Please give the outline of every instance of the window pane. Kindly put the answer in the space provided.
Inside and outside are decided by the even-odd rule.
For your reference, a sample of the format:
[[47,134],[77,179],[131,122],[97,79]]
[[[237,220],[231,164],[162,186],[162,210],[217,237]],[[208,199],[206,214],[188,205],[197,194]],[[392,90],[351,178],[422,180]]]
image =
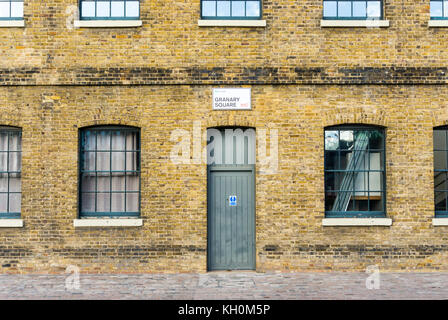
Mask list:
[[94,17],[95,15],[95,2],[93,1],[84,1],[82,2],[81,11],[81,15],[84,17]]
[[339,132],[337,131],[325,131],[325,150],[337,150],[339,146]]
[[112,191],[126,191],[125,186],[125,176],[123,175],[121,176],[116,176],[112,177]]
[[7,192],[8,190],[8,174],[6,173],[0,173],[0,192]]
[[124,10],[125,6],[124,5],[124,1],[113,1],[111,4],[111,16],[114,17],[124,17]]
[[125,134],[119,131],[116,131],[112,133],[112,150],[119,150],[117,151],[125,150]]
[[112,206],[111,211],[114,212],[125,212],[125,194],[123,193],[113,193],[112,196]]
[[9,171],[11,171],[16,172],[21,171],[21,153],[19,152],[10,152],[9,155]]
[[346,170],[349,169],[350,161],[352,157],[353,151],[341,151],[340,154],[338,166],[338,169],[342,170]]
[[140,187],[139,186],[139,177],[136,175],[129,175],[127,176],[126,177],[126,187],[127,191],[139,191]]
[[83,155],[83,168],[81,169],[88,171],[94,171],[95,169],[95,159],[96,153],[94,152],[84,152]]
[[256,17],[260,16],[260,2],[256,1],[247,1],[246,4],[246,16],[251,17]]
[[382,191],[383,189],[382,177],[382,173],[380,172],[370,172],[369,175],[369,179],[368,190],[371,191],[376,191],[374,192]]
[[95,212],[95,194],[93,193],[83,193],[81,196],[81,201],[82,205],[81,210],[83,212]]
[[443,14],[442,10],[443,4],[442,6],[442,1],[430,1],[430,16],[433,17],[442,17],[442,13]]
[[443,150],[447,150],[447,146],[446,135],[447,131],[445,130],[434,130],[433,135],[433,137],[434,149]]
[[339,153],[336,151],[325,151],[325,170],[332,170],[339,169],[339,163],[338,165],[339,157]]
[[8,2],[0,2],[0,17],[4,18],[9,17],[10,17],[10,3]]
[[11,17],[13,17],[18,18],[23,17],[23,2],[12,2],[11,5]]
[[230,16],[230,1],[217,1],[217,16]]
[[109,176],[98,176],[97,179],[97,191],[100,192],[105,192],[110,191],[111,177]]
[[233,1],[232,4],[232,16],[238,17],[242,17],[245,16],[245,2],[243,1]]
[[112,155],[112,170],[115,171],[124,171],[125,169],[125,159],[126,153],[124,152],[113,152]]
[[364,1],[354,1],[353,4],[353,16],[358,17],[366,17],[367,11],[366,6],[366,2]]
[[97,196],[97,212],[110,212],[110,193],[98,193]]
[[126,202],[126,212],[138,212],[139,210],[139,197],[138,193],[127,193],[126,196],[127,197]]
[[364,192],[369,190],[369,183],[368,176],[369,178],[368,172],[356,172],[354,175],[354,190],[356,190],[356,196],[367,196],[367,194],[368,193]]
[[370,17],[378,17],[378,19],[381,15],[381,2],[379,1],[368,1],[367,6],[367,16]]
[[6,132],[0,132],[0,151],[7,151],[8,149],[8,133]]
[[335,192],[326,192],[325,197],[325,209],[326,211],[330,211],[332,210],[337,193]]
[[445,172],[435,172],[434,175],[434,186],[436,191],[448,191],[447,178],[447,173]]
[[137,1],[127,1],[126,4],[126,16],[129,17],[139,17],[139,2]]
[[[21,179],[20,174],[9,174],[9,191],[12,192],[21,192]],[[0,184],[1,185],[1,181]],[[0,187],[1,189],[1,186]]]
[[436,192],[435,195],[435,210],[438,211],[448,211],[447,209],[446,202],[448,193],[446,192]]
[[137,162],[138,160],[138,153],[136,152],[127,152],[126,155],[126,170],[129,171],[134,171],[138,170]]
[[12,212],[17,213],[21,211],[21,194],[14,193],[9,195],[9,212]]
[[205,16],[215,16],[216,14],[216,1],[203,1],[202,4],[202,15]]
[[7,170],[8,172],[7,164],[8,166],[7,158],[8,160],[8,153],[6,152],[1,152],[0,150],[0,171],[6,172]]
[[110,2],[108,1],[98,1],[97,4],[97,12],[96,16],[99,17],[109,17],[110,15]]
[[444,17],[448,17],[448,1],[444,1],[443,6],[443,15]]
[[99,150],[109,151],[111,148],[111,144],[110,146],[111,140],[111,133],[109,132],[102,131],[97,133],[96,145],[96,149]]
[[8,205],[8,194],[4,193],[0,193],[0,212],[3,213],[8,212],[7,203]]
[[110,152],[97,152],[97,171],[109,171],[110,169]]
[[338,16],[341,17],[350,17],[351,15],[351,2],[349,1],[339,1],[338,4]]
[[[325,180],[326,178],[325,185],[326,191],[330,191],[334,190],[338,191],[342,190],[341,185],[342,182],[345,175],[345,173],[337,172],[327,172],[326,175]],[[348,185],[350,186],[345,186],[345,191],[349,190],[353,190],[352,185]]]
[[324,17],[336,17],[337,15],[337,2],[335,1],[324,1],[323,6],[323,13]]
[[437,170],[447,170],[447,160],[446,162],[447,152],[445,151],[434,151],[434,168]]
[[21,134],[19,133],[13,132],[15,133],[9,133],[9,150],[12,151],[21,151]]
[[82,183],[81,187],[83,192],[95,191],[96,189],[96,177],[93,175],[89,175],[83,174],[81,183]]
[[87,131],[83,134],[82,148],[85,150],[95,150],[96,146],[96,136],[95,132]]
[[353,132],[352,130],[346,131],[342,131],[341,129],[340,133],[340,137],[339,146],[340,149],[349,149],[349,150],[353,148],[353,144],[354,140]]

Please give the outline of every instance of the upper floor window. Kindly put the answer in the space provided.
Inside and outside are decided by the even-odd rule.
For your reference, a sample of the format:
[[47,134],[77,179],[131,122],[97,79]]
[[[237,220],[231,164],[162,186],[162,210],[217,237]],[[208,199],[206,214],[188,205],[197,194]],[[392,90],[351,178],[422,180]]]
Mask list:
[[0,127],[0,218],[20,218],[21,206],[21,130],[16,128],[8,127]]
[[325,203],[326,217],[376,217],[385,215],[385,148],[384,129],[368,126],[352,126],[344,125],[325,129]]
[[201,0],[201,15],[202,19],[261,19],[261,0],[249,0],[245,1],[237,0]]
[[140,134],[139,129],[127,127],[108,127],[100,127],[88,128],[81,131],[80,144],[80,216],[139,216],[140,212]]
[[448,137],[448,126],[444,126],[446,127],[435,128],[433,137],[434,153],[434,184],[435,192],[434,196],[435,200],[435,212],[436,216],[441,217],[448,217]]
[[0,0],[0,19],[3,20],[19,20],[23,19],[23,0]]
[[448,19],[448,1],[436,0],[431,0],[430,3],[430,18],[433,19]]
[[80,0],[80,18],[87,20],[95,20],[113,19],[117,20],[124,19],[139,19],[140,15],[140,6],[138,0]]
[[378,19],[382,19],[383,15],[382,5],[382,1],[374,0],[353,0],[349,1],[345,0],[323,0],[323,19],[350,19],[355,20]]

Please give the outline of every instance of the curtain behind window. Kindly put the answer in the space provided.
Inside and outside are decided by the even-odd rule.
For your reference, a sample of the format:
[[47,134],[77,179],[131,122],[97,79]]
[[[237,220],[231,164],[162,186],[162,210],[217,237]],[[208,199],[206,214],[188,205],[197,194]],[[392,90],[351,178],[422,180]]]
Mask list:
[[20,131],[0,131],[0,213],[20,213],[21,209],[21,135]]
[[139,211],[138,201],[139,197],[138,152],[138,133],[115,130],[109,130],[99,131],[89,131],[85,132],[84,161],[82,184],[82,192],[91,191],[96,191],[96,193],[83,193],[82,206],[82,212],[135,212]]

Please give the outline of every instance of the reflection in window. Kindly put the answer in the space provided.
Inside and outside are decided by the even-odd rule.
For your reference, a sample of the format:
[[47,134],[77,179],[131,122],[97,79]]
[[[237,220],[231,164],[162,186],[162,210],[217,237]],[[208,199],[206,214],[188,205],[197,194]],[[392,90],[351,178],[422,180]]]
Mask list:
[[139,0],[80,0],[80,15],[82,19],[138,19],[140,15]]
[[203,19],[257,19],[261,18],[261,0],[249,0],[245,1],[237,0],[223,0],[219,1],[211,0],[201,0],[201,15]]
[[21,146],[22,142],[20,129],[18,129],[7,127],[0,127],[0,218],[20,218],[21,206],[21,156],[22,150]]
[[435,0],[431,0],[430,3],[430,18],[433,19],[447,19],[448,17],[448,1]]
[[15,19],[23,19],[23,0],[0,0],[0,19],[6,20],[10,19],[14,20]]
[[374,0],[375,1],[367,0],[353,0],[349,1],[345,0],[324,0],[323,5],[323,18],[326,19],[382,19],[382,1]]
[[434,129],[433,141],[434,145],[434,188],[435,210],[436,216],[443,217],[448,217],[448,145],[448,141],[447,137],[448,133],[448,127],[442,127]]
[[140,209],[140,141],[138,129],[122,127],[101,127],[85,129],[81,132],[80,203],[80,216],[138,216]]
[[385,216],[385,196],[384,133],[382,129],[367,127],[340,126],[325,129],[325,208],[327,217],[350,216]]

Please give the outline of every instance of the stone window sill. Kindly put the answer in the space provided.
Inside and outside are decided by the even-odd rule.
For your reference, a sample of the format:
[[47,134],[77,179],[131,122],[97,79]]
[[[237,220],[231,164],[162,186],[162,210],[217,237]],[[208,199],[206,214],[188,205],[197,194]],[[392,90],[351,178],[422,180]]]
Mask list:
[[448,27],[448,20],[429,20],[428,25],[430,27]]
[[266,27],[266,20],[198,20],[198,26],[203,27]]
[[25,27],[25,21],[23,20],[0,20],[0,27]]
[[325,218],[321,221],[323,226],[392,226],[392,219],[388,218]]
[[131,27],[137,27],[142,26],[142,21],[140,20],[75,20],[74,23],[74,27],[98,28],[102,28]]
[[113,219],[105,218],[101,218],[97,219],[75,219],[73,222],[75,227],[137,227],[143,225],[143,219],[134,219],[136,218],[129,219],[117,218]]
[[0,228],[19,228],[23,227],[23,220],[21,219],[0,219]]
[[385,27],[389,27],[389,21],[387,20],[321,20],[321,22],[320,26],[323,27],[359,27],[370,28]]
[[433,226],[448,226],[448,218],[433,218],[432,221]]

